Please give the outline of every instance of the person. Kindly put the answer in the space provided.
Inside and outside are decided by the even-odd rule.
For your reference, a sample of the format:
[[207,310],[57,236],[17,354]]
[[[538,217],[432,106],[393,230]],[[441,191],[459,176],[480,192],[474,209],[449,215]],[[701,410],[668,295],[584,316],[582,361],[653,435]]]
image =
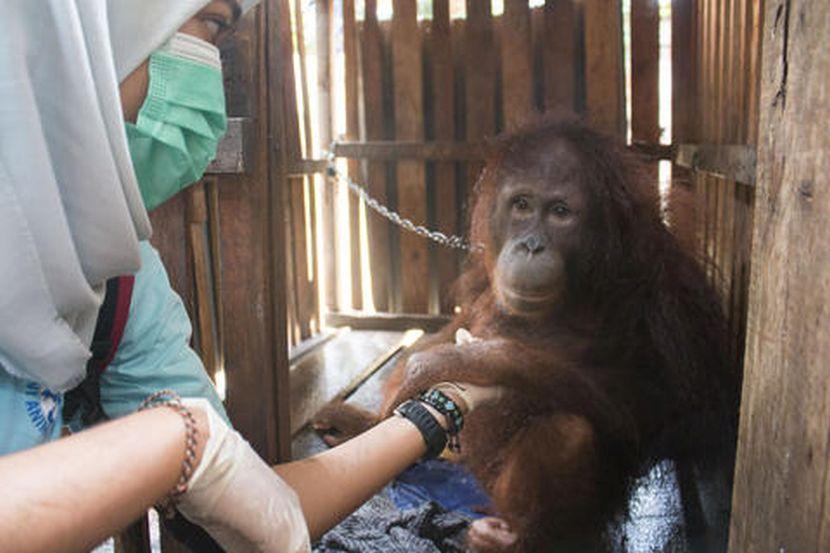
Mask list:
[[[144,264],[144,269],[161,266],[156,253],[134,242],[150,235],[141,201],[149,207],[200,176],[222,131],[224,108],[217,52],[206,46],[205,38],[216,38],[251,2],[193,0],[176,2],[112,2],[105,14],[101,3],[52,1],[48,11],[20,0],[10,4],[0,58],[1,96],[23,109],[3,111],[4,128],[23,128],[23,137],[0,136],[0,216],[3,269],[0,273],[0,307],[21,317],[0,319],[0,408],[11,414],[0,427],[6,452],[17,451],[54,439],[59,431],[61,394],[83,378],[87,349],[106,280]],[[2,458],[0,474],[14,475],[22,489],[10,488],[3,505],[13,526],[20,513],[32,512],[33,519],[55,524],[56,532],[38,532],[31,546],[52,550],[49,539],[72,545],[116,528],[169,484],[171,430],[157,428],[163,418],[140,414],[65,440]],[[208,400],[193,408],[208,450],[207,460],[191,451],[197,469],[184,502],[186,513],[227,545],[262,540],[263,547],[304,546],[305,527],[291,492],[222,419],[223,413],[202,370],[195,381]],[[276,469],[301,496],[302,511],[314,535],[360,503],[354,504],[422,454],[423,438],[410,424],[391,420],[346,449],[331,452],[326,458]],[[160,347],[159,362],[112,367],[113,389],[126,392],[108,406],[109,416],[131,412],[147,390],[130,382],[130,372],[142,367],[147,383],[181,357],[192,376],[195,354],[181,345],[190,331],[186,322],[186,332],[158,334],[176,336],[174,348]],[[175,78],[182,59],[198,62],[196,82],[217,84],[208,110],[203,102],[189,110],[155,93],[153,74]],[[89,510],[76,509],[69,523],[37,510],[45,504],[76,504],[79,490],[92,504]],[[108,478],[116,465],[130,474],[134,484],[103,490],[95,484]],[[0,527],[0,544],[24,548],[16,527]],[[116,115],[112,83],[120,81],[122,116],[135,122],[125,130]],[[35,431],[24,433],[13,421],[19,400]],[[194,32],[172,36],[162,21],[182,22]],[[146,295],[164,297],[166,277],[145,279],[161,284]],[[123,359],[144,359],[140,339],[133,356],[126,342]],[[331,484],[345,486],[340,504],[329,497]],[[369,480],[354,477],[356,467],[373,467]],[[59,462],[78,470],[56,473],[48,468]],[[111,440],[112,427],[125,432],[129,440]],[[61,84],[62,101],[55,101],[55,83]],[[134,324],[136,337],[146,337],[140,324]],[[185,142],[182,129],[198,134]],[[125,28],[143,29],[139,35],[122,32]],[[64,483],[48,480],[58,474],[67,479]],[[25,126],[27,117],[45,124]],[[151,119],[172,114],[173,122]],[[42,275],[43,279],[25,279],[27,274]],[[174,300],[172,312],[184,312]],[[283,537],[272,539],[276,528]],[[143,456],[134,451],[140,442]],[[384,470],[373,470],[380,460]],[[118,386],[119,374],[127,384]]]

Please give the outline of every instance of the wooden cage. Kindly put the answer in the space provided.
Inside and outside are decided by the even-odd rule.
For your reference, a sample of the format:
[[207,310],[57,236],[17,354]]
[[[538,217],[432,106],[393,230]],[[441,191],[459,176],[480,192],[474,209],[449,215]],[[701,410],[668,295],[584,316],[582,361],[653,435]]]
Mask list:
[[[768,61],[769,82],[761,79],[762,41],[783,54],[785,78],[788,64],[786,34],[791,26],[811,27],[826,41],[830,11],[823,0],[465,0],[268,0],[241,21],[241,28],[223,49],[231,130],[205,180],[154,212],[155,242],[194,322],[194,341],[208,369],[226,391],[228,411],[236,426],[265,458],[273,462],[289,457],[289,351],[334,325],[388,327],[435,323],[454,311],[448,288],[462,267],[463,253],[436,245],[383,219],[343,186],[326,178],[325,151],[332,150],[342,170],[380,202],[414,222],[451,234],[465,234],[469,196],[481,166],[479,145],[497,133],[512,129],[537,113],[569,110],[585,117],[592,125],[625,139],[645,157],[670,224],[685,243],[710,261],[707,275],[722,291],[733,339],[734,363],[743,365],[750,303],[763,311],[763,299],[749,299],[754,237],[759,240],[758,213],[768,214],[769,206],[756,206],[756,150],[762,101],[783,102],[781,97],[762,93],[782,71],[780,62]],[[749,544],[763,532],[742,517],[750,517],[752,465],[741,464],[742,454],[757,461],[762,447],[745,439],[749,430],[743,421],[737,491],[731,551],[772,550]],[[777,510],[778,533],[795,543],[828,545],[828,510],[811,504],[810,514],[824,530],[817,538],[796,538],[787,528],[788,516]],[[818,465],[827,471],[827,422],[812,423],[809,439]],[[757,410],[765,373],[754,373],[744,402]],[[826,384],[820,383],[824,396],[796,393],[784,403],[793,407],[798,397],[811,397],[827,416]],[[670,141],[661,127],[661,107],[672,115]],[[824,483],[814,495],[799,486],[798,498],[830,497]],[[143,551],[142,540],[118,542],[123,551]],[[791,446],[796,435],[788,429],[778,443]],[[171,537],[163,537],[163,551],[178,551]],[[670,78],[670,105],[659,87]],[[801,64],[817,42],[799,50]],[[787,495],[781,490],[760,497],[776,500]],[[825,550],[813,545],[788,552]],[[817,376],[812,363],[800,373]],[[670,181],[658,163],[670,164]],[[769,428],[775,421],[758,415]]]

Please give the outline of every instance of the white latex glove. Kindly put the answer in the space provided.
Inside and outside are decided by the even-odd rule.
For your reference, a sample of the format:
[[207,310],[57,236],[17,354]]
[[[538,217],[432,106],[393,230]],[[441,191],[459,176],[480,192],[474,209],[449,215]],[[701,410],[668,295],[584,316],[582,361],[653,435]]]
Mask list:
[[308,530],[297,495],[254,451],[238,432],[228,427],[206,400],[188,398],[183,401],[188,407],[203,409],[207,414],[210,432],[201,461],[191,477],[187,490],[178,504],[179,511],[191,521],[201,526],[229,553],[267,552],[284,553],[309,552],[310,548]]

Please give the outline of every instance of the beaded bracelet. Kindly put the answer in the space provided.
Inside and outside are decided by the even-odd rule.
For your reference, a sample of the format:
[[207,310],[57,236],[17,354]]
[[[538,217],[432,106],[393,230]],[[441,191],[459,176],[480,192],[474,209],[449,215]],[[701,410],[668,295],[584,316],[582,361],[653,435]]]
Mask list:
[[188,484],[193,472],[196,459],[196,447],[199,433],[193,413],[184,405],[180,396],[172,390],[166,389],[152,394],[143,401],[139,407],[139,411],[157,407],[169,407],[181,415],[184,421],[186,429],[185,446],[185,457],[182,463],[182,472],[176,485],[156,508],[168,518],[173,518],[175,514],[175,507],[180,497],[188,490]]
[[449,426],[447,433],[449,437],[448,446],[450,450],[457,453],[460,452],[460,442],[458,434],[463,427],[464,421],[464,416],[458,403],[438,389],[433,388],[420,394],[419,400],[431,406],[445,416]]

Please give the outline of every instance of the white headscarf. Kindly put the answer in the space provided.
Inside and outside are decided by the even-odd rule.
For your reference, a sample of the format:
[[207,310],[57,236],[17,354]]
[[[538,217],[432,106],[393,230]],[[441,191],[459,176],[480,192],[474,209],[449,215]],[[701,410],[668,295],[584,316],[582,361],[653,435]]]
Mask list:
[[[138,240],[149,238],[151,230],[129,157],[118,89],[119,81],[210,0],[7,0],[0,23],[0,366],[15,375],[35,380],[54,391],[64,391],[77,385],[83,378],[106,279],[138,271],[139,263]],[[257,0],[247,0],[242,7],[249,8]]]

